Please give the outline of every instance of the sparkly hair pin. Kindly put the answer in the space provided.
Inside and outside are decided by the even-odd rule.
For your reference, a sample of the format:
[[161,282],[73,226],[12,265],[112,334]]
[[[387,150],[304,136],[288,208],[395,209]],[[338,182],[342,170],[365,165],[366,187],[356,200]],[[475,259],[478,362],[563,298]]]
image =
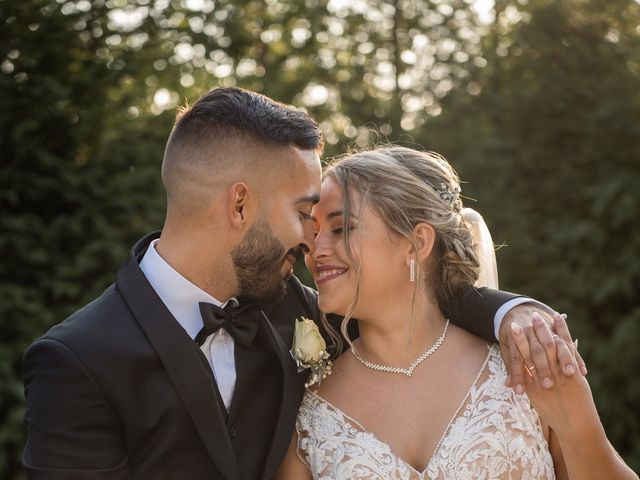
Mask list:
[[455,186],[454,188],[448,187],[445,183],[441,183],[437,189],[436,187],[436,191],[440,197],[440,198],[451,205],[455,204],[459,198],[461,190],[459,186]]

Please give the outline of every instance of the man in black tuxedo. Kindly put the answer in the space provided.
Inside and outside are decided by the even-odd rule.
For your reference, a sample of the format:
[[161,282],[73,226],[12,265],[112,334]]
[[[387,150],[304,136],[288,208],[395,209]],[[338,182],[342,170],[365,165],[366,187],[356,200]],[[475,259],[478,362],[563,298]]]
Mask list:
[[[270,479],[287,450],[307,373],[299,373],[290,355],[294,320],[302,316],[319,319],[315,292],[301,284],[290,272],[298,256],[315,248],[309,213],[320,192],[322,136],[316,124],[305,114],[248,91],[222,88],[211,91],[179,116],[168,141],[162,167],[162,176],[169,204],[164,229],[138,241],[113,283],[101,296],[53,328],[31,346],[24,356],[23,373],[27,405],[25,418],[28,432],[23,461],[30,479],[154,479]],[[504,292],[483,289],[464,292],[449,309],[451,320],[486,338],[494,339],[495,312],[528,300]],[[520,305],[508,313],[510,319],[528,327],[530,307]],[[541,374],[546,367],[544,353],[533,361]],[[523,383],[519,363],[513,373],[514,383]]]

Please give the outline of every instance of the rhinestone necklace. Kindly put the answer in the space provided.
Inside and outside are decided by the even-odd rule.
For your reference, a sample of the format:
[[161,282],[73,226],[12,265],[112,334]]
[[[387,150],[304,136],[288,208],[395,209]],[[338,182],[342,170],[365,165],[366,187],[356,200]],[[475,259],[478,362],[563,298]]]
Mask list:
[[365,360],[359,355],[354,347],[351,347],[351,351],[355,358],[366,367],[373,370],[382,372],[402,374],[411,377],[415,369],[436,351],[444,342],[449,323],[449,319],[447,319],[444,329],[440,337],[438,337],[431,347],[422,354],[407,368],[396,367],[378,364]]

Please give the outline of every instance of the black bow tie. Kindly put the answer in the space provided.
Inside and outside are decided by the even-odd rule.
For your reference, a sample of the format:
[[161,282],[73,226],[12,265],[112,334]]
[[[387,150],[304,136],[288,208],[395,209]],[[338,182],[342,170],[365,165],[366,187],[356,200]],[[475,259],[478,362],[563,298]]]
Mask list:
[[204,343],[207,337],[223,328],[231,335],[233,339],[245,347],[250,345],[255,337],[260,319],[257,315],[258,311],[256,304],[231,305],[227,304],[224,308],[208,303],[200,302],[199,306],[204,325],[195,338],[196,343],[200,346]]

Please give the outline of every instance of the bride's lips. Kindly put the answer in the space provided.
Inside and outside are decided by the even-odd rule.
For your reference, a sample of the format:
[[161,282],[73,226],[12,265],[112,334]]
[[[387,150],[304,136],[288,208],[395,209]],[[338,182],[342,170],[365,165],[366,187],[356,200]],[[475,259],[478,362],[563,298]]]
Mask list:
[[327,282],[347,272],[347,268],[340,267],[332,265],[323,265],[316,268],[315,276],[315,280],[317,285]]

